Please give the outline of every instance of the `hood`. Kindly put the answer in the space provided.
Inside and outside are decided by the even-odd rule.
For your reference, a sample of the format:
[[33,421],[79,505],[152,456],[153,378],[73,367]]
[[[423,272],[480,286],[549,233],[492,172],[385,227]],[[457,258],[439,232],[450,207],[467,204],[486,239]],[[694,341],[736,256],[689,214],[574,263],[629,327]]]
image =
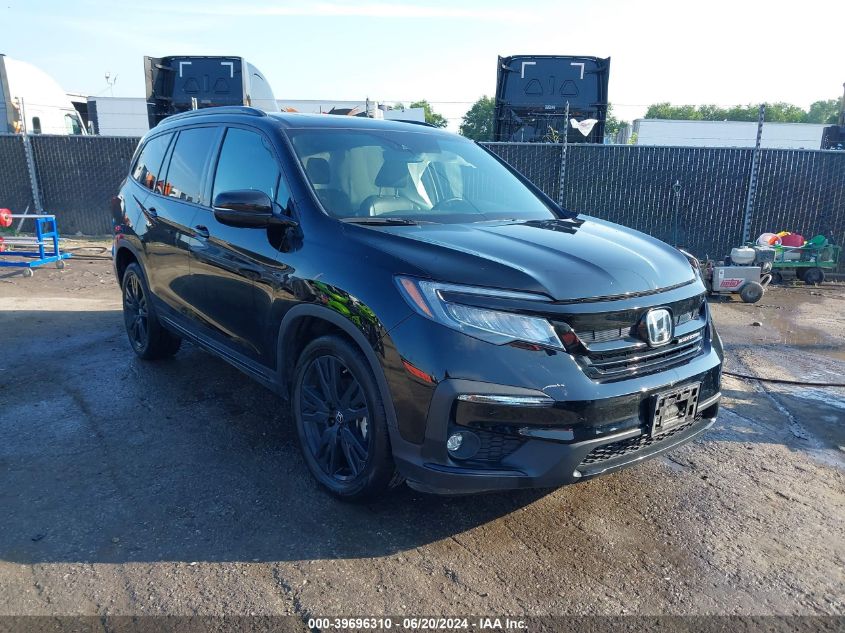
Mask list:
[[593,218],[579,216],[580,227],[561,220],[460,224],[423,224],[415,226],[349,226],[348,236],[365,242],[400,259],[417,270],[396,270],[397,273],[421,274],[440,281],[540,293],[561,301],[650,292],[691,282],[695,276],[688,261],[681,253],[661,241],[631,229]]

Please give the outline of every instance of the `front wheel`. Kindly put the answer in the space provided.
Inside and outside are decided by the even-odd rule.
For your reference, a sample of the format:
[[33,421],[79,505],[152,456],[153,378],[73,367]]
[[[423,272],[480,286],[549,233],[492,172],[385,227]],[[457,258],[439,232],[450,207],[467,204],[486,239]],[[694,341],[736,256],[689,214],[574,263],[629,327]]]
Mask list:
[[740,296],[743,302],[748,303],[756,303],[761,299],[765,291],[764,286],[757,282],[752,281],[745,284],[740,291]]
[[122,284],[124,323],[129,340],[134,352],[142,359],[151,360],[169,357],[177,352],[181,344],[181,338],[167,330],[159,323],[150,300],[150,293],[141,269],[137,263],[131,263],[124,273]]
[[345,339],[335,336],[325,336],[315,340],[306,347],[298,360],[294,374],[292,405],[300,443],[306,463],[313,476],[334,495],[347,500],[366,500],[385,492],[396,479],[389,439],[384,403],[372,372],[361,352]]

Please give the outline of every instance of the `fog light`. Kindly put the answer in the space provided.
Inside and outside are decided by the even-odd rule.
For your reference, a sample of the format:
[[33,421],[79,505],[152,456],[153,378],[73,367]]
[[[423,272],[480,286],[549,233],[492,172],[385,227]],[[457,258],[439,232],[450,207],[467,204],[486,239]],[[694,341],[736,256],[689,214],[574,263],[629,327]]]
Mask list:
[[463,435],[460,433],[455,433],[449,437],[446,444],[447,448],[450,452],[455,452],[459,450],[463,443]]

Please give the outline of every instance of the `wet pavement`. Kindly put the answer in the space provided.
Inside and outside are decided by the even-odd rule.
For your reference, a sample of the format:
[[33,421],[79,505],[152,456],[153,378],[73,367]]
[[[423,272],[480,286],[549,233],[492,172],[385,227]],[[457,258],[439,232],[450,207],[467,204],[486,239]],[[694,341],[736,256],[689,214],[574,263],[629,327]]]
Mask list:
[[[284,403],[233,368],[189,345],[165,363],[145,363],[132,356],[123,332],[118,291],[107,262],[76,260],[64,271],[42,269],[32,278],[0,276],[0,614],[295,614],[299,615],[568,614],[843,614],[845,610],[845,389],[724,379],[725,406],[716,426],[698,441],[634,468],[563,489],[459,498],[434,498],[403,488],[376,503],[359,507],[338,502],[321,491],[307,474]],[[728,352],[727,370],[762,377],[815,382],[842,382],[845,377],[845,286],[774,288],[755,306],[717,300],[712,306]]]

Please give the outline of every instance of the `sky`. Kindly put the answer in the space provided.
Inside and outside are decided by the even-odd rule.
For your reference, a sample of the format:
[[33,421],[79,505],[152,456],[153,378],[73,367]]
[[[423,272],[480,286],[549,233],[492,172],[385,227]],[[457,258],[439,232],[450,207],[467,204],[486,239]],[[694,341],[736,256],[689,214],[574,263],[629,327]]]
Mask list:
[[609,96],[617,116],[628,121],[643,115],[649,104],[666,101],[676,104],[738,104],[784,101],[806,108],[812,101],[841,97],[845,80],[845,52],[840,31],[845,18],[842,1],[808,0],[799,3],[710,0],[706,2],[595,0],[510,0],[411,0],[407,2],[324,0],[231,0],[148,0],[131,2],[91,0],[0,0],[0,53],[34,64],[55,78],[67,92],[110,96],[104,73],[117,76],[113,96],[144,97],[143,55],[232,55],[245,57],[265,74],[279,99],[374,100],[388,103],[426,99],[457,128],[463,114],[478,97],[495,93],[497,55],[532,54],[566,54],[611,57]]

